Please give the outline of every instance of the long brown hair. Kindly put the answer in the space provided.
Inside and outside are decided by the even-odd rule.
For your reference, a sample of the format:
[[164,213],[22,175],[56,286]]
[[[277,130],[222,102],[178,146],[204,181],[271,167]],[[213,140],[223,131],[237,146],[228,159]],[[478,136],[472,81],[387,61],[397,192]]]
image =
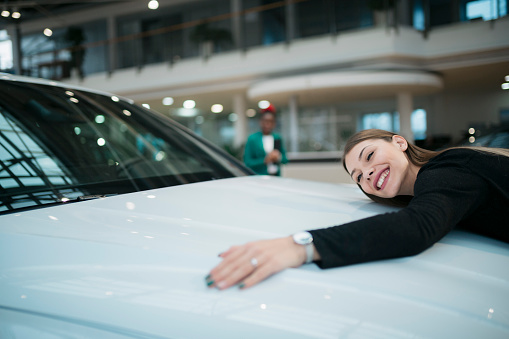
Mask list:
[[[345,155],[349,153],[355,146],[361,142],[372,139],[379,139],[391,142],[396,133],[378,129],[368,129],[359,132],[350,137],[347,142],[344,149],[344,154],[342,162],[344,169],[348,172],[345,160]],[[412,144],[408,142],[408,146],[405,152],[410,162],[415,165],[420,167],[427,163],[431,159],[441,153],[451,148],[446,149],[439,151],[433,151],[427,150]],[[364,192],[359,184],[358,187],[373,201],[387,205],[402,207],[408,205],[413,196],[397,196],[393,198],[383,198]],[[498,155],[509,156],[509,150],[505,149],[497,149],[482,147],[455,147],[458,148],[466,148],[488,153]]]

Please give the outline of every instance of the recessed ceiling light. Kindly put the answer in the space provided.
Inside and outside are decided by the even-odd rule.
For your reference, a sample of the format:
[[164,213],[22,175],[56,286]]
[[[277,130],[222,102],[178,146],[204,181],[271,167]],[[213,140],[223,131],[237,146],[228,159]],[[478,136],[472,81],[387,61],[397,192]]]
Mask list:
[[164,97],[162,101],[163,105],[168,106],[172,105],[174,103],[174,99],[171,97]]
[[184,100],[183,107],[189,109],[195,108],[196,104],[194,100],[186,100],[185,102]]
[[223,110],[223,106],[220,104],[215,104],[211,106],[211,111],[214,113],[221,113]]
[[258,107],[261,109],[265,109],[269,107],[270,106],[270,102],[266,100],[262,100],[258,102]]
[[154,10],[158,8],[159,6],[159,4],[157,0],[151,0],[150,2],[149,0],[148,7],[149,9]]

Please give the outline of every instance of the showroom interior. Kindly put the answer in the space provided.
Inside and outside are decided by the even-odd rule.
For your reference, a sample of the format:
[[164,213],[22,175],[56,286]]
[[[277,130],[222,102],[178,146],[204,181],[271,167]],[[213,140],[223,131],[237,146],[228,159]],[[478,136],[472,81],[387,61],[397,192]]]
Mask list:
[[30,1],[3,1],[0,25],[0,65],[3,72],[43,78],[108,92],[125,97],[170,117],[239,158],[248,135],[258,130],[258,115],[264,104],[272,104],[277,110],[278,131],[283,135],[290,162],[283,170],[283,176],[337,182],[348,180],[341,177],[338,163],[346,139],[358,130],[369,128],[390,129],[427,148],[437,149],[476,137],[486,129],[509,122],[509,26],[508,0],[389,0],[367,1],[327,0],[157,0],[69,1],[60,0]]

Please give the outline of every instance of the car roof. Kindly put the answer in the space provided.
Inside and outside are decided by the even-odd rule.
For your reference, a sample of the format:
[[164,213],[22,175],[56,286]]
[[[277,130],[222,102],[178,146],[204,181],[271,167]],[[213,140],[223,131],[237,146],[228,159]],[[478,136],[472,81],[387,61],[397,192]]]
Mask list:
[[37,84],[49,86],[54,86],[63,88],[67,89],[71,89],[88,92],[94,93],[106,96],[115,96],[132,104],[134,101],[131,99],[119,96],[112,93],[107,92],[88,88],[77,85],[72,84],[68,84],[63,82],[51,80],[24,76],[14,75],[0,72],[0,80],[12,81],[16,81],[26,83]]

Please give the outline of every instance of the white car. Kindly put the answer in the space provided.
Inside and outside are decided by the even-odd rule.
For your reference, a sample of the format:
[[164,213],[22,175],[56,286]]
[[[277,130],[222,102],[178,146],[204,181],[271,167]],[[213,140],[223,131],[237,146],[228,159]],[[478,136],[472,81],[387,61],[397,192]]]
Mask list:
[[329,226],[393,210],[370,202],[355,185],[328,184],[254,175],[236,160],[163,116],[136,106],[128,100],[104,93],[69,87],[63,84],[3,75],[0,84],[0,338],[379,338],[509,338],[509,244],[461,231],[453,231],[430,249],[417,256],[325,270],[311,264],[282,272],[249,289],[233,288],[223,291],[206,287],[205,276],[220,260],[217,255],[231,246],[257,239],[285,236],[303,230]]

